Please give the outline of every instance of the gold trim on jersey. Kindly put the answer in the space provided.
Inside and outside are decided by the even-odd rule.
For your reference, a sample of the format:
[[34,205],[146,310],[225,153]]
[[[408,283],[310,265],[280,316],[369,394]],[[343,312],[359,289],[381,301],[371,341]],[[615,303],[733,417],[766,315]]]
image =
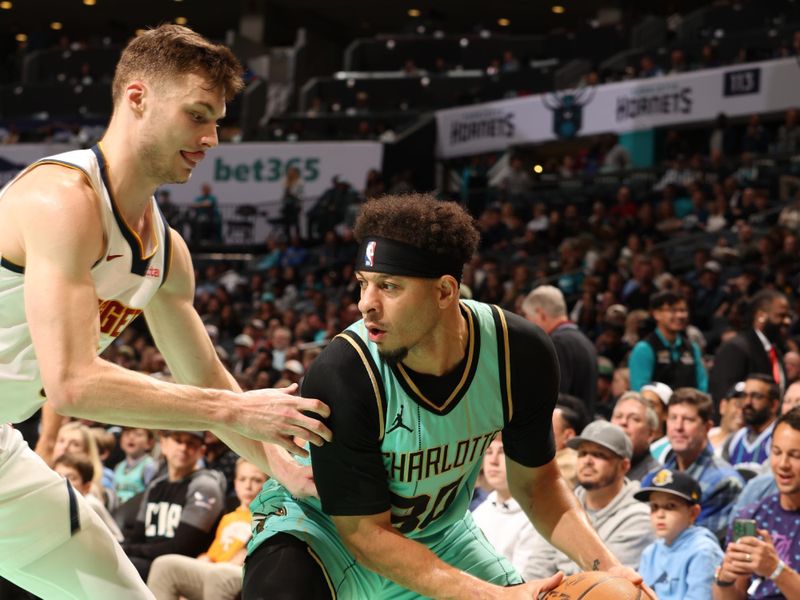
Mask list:
[[362,361],[369,376],[373,389],[377,405],[380,429],[379,434],[379,440],[383,440],[385,433],[385,422],[381,400],[381,394],[378,381],[372,369],[369,361],[363,350],[355,340],[344,334],[339,334],[335,337],[344,339],[356,350]]
[[499,307],[495,307],[501,324],[503,340],[503,348],[505,356],[505,382],[507,393],[507,400],[508,404],[507,411],[507,418],[510,423],[513,415],[513,406],[510,363],[511,365],[510,346],[507,321],[503,312]]
[[323,574],[330,591],[332,600],[336,600],[337,596],[333,583],[322,561],[319,557],[310,546],[306,545],[307,549],[310,555],[319,566]]
[[452,402],[456,398],[467,381],[472,370],[472,363],[474,359],[475,341],[475,329],[474,316],[471,310],[465,307],[465,313],[467,318],[468,328],[468,337],[467,360],[460,380],[444,403],[440,406],[428,399],[415,384],[401,363],[397,363],[397,369],[409,387],[419,399],[426,403],[429,407],[438,412],[444,412]]
[[[120,209],[110,188],[107,190],[114,212],[118,215],[125,226],[135,239],[139,248],[139,256],[141,261],[148,261],[156,254],[159,248],[159,240],[154,211],[152,197],[148,205],[150,216],[150,225],[154,246],[150,254],[145,256],[145,252],[144,243],[138,232],[129,224],[124,214]],[[102,155],[107,178],[109,185],[111,180],[110,171],[110,166],[106,158],[100,141],[96,146]]]

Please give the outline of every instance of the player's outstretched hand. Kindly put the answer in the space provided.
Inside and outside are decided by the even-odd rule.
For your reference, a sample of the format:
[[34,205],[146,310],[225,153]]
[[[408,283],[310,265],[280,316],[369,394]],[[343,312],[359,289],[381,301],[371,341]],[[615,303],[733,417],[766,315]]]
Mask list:
[[308,452],[292,440],[296,437],[319,446],[332,438],[331,432],[319,419],[302,414],[309,411],[326,419],[331,413],[327,405],[316,399],[303,398],[295,395],[298,388],[296,383],[285,388],[254,390],[238,395],[239,402],[234,409],[231,427],[239,433],[249,438],[275,444],[295,455],[306,456]]
[[549,578],[531,581],[521,585],[509,587],[503,589],[503,593],[497,597],[510,600],[538,600],[540,596],[558,586],[565,575],[560,571]]
[[654,591],[644,583],[642,576],[634,570],[628,567],[622,566],[614,566],[606,570],[610,573],[614,575],[626,578],[639,587],[641,587],[648,596],[654,600],[658,600]]

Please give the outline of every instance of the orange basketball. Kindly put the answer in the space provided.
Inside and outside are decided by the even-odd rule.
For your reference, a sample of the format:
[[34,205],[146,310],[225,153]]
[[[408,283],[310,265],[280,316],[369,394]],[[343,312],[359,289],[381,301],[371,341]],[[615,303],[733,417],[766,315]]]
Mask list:
[[542,596],[540,600],[644,600],[648,597],[642,590],[623,577],[600,571],[578,573],[564,578],[559,586]]

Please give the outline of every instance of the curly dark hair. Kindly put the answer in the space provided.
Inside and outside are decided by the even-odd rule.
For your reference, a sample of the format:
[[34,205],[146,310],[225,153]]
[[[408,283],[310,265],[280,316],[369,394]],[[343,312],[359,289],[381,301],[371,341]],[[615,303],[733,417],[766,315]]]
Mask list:
[[362,207],[354,227],[355,238],[359,242],[368,237],[381,237],[398,241],[435,253],[453,257],[464,263],[468,262],[476,251],[478,246],[480,235],[475,226],[473,217],[461,206],[453,202],[439,200],[429,194],[409,194],[407,195],[389,195],[367,201]]

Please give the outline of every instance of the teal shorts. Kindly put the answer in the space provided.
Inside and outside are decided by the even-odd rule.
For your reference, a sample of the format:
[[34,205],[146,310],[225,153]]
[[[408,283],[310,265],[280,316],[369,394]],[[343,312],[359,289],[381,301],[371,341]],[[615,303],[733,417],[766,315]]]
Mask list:
[[[268,482],[264,489],[251,505],[253,517],[253,536],[248,545],[248,552],[252,553],[267,539],[278,533],[288,533],[306,542],[321,563],[330,586],[337,600],[404,600],[420,597],[358,564],[342,542],[332,521],[321,509],[317,500],[295,500],[283,487],[274,482]],[[474,522],[469,512],[464,518],[456,522],[443,534],[424,544],[445,562],[478,578],[502,586],[518,584],[524,582],[508,561],[494,549]]]

